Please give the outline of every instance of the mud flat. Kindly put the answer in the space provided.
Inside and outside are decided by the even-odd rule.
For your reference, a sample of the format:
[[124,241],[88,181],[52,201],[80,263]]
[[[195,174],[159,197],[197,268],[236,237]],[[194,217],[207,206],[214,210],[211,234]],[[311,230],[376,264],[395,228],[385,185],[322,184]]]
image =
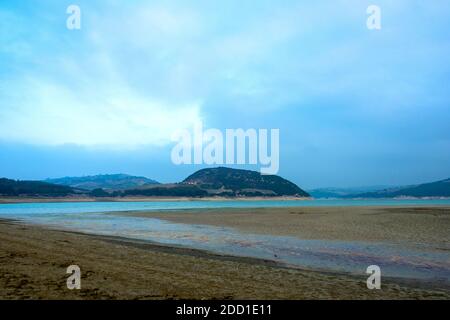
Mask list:
[[113,213],[121,215],[156,218],[180,223],[209,225],[234,228],[242,232],[281,236],[290,236],[306,239],[399,243],[412,246],[426,244],[434,247],[438,250],[450,251],[450,207],[444,206],[426,207],[422,206],[388,207],[352,207],[298,207],[239,209],[235,208],[219,209],[197,209],[151,212],[139,212]]
[[[381,290],[372,291],[367,289],[365,282],[367,278],[340,274],[292,269],[269,261],[247,258],[217,255],[203,251],[159,245],[147,242],[111,237],[88,235],[71,232],[52,230],[41,227],[4,220],[0,222],[0,299],[7,299],[450,299],[450,294],[448,290],[392,279],[384,279]],[[81,290],[68,290],[66,286],[66,268],[74,263],[81,268]]]

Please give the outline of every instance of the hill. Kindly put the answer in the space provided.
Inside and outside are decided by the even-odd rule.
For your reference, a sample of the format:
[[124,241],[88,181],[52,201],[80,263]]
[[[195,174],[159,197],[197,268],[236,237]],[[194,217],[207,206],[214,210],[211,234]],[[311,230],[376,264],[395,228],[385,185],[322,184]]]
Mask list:
[[373,192],[390,188],[393,186],[365,186],[363,187],[359,187],[339,188],[337,187],[321,188],[306,190],[313,197],[317,199],[326,198],[343,198],[347,196],[352,195],[364,193]]
[[56,197],[62,197],[78,193],[79,191],[67,186],[57,185],[39,181],[19,181],[2,178],[0,180],[0,196],[33,196]]
[[381,191],[370,192],[346,196],[346,198],[385,198],[408,197],[450,197],[450,178],[444,180],[416,185],[380,190]]
[[295,184],[285,179],[275,175],[262,175],[257,171],[243,170],[220,167],[218,168],[211,168],[199,170],[185,179],[181,184],[193,185],[205,191],[212,196],[245,196],[249,197],[254,196],[282,196],[305,197],[309,197],[309,194],[300,188]]
[[92,191],[92,190],[101,189],[115,191],[136,188],[145,185],[151,185],[160,184],[156,181],[143,177],[134,176],[123,174],[110,174],[106,175],[99,175],[80,177],[67,177],[55,179],[48,179],[44,182],[55,184],[73,187]]
[[68,177],[57,179],[48,179],[44,181],[17,181],[6,179],[0,179],[0,196],[45,196],[52,197],[75,196],[83,196],[99,198],[122,197],[191,197],[195,198],[220,196],[225,197],[279,197],[283,196],[298,197],[309,197],[309,195],[295,184],[278,176],[262,175],[257,171],[242,170],[220,167],[200,170],[191,175],[181,182],[172,184],[162,184],[150,179],[122,174],[89,176],[83,177]]

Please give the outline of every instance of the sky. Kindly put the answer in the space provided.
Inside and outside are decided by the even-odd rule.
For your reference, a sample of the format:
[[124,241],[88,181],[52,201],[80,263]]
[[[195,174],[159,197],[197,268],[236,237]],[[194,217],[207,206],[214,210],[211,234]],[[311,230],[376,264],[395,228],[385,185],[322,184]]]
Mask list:
[[[0,176],[16,179],[36,179],[111,173],[125,173],[145,176],[163,182],[177,182],[206,165],[176,165],[171,162],[172,133],[201,121],[205,128],[230,129],[280,129],[280,161],[279,174],[305,188],[412,184],[450,178],[450,2],[446,0],[425,1],[415,0],[321,0],[313,1],[237,0],[218,1],[204,0],[124,1],[116,0],[62,1],[0,0]],[[366,25],[368,6],[374,4],[381,8],[381,30],[369,30]],[[73,4],[81,9],[81,30],[67,29],[67,7]],[[239,168],[257,169],[249,164]]]

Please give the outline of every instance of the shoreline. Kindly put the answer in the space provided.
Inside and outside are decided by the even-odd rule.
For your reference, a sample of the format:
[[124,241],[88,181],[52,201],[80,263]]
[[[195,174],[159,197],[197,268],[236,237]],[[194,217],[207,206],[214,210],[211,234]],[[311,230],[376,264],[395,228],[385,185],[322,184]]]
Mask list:
[[236,198],[214,197],[193,198],[191,197],[107,197],[103,198],[85,197],[65,197],[59,198],[51,197],[47,198],[41,197],[0,197],[0,204],[29,203],[58,203],[97,202],[173,202],[194,201],[215,202],[240,201],[244,202],[255,201],[304,201],[315,200],[312,198],[284,197],[242,197]]
[[281,197],[238,197],[234,198],[224,197],[204,197],[200,198],[188,197],[0,197],[0,204],[29,203],[66,203],[89,202],[182,202],[186,201],[191,202],[234,202],[269,201],[324,201],[322,202],[331,201],[383,201],[390,200],[394,201],[415,200],[419,201],[440,200],[450,200],[450,197],[408,197],[386,198],[353,198],[349,199],[339,198],[318,198],[318,199],[311,197],[293,197],[283,196]]
[[[372,291],[365,288],[366,274],[361,276],[323,271],[299,269],[268,260],[216,254],[206,251],[111,236],[93,235],[62,230],[56,230],[4,219],[0,223],[0,283],[0,298],[13,299],[30,298],[85,299],[114,298],[125,299],[158,299],[162,298],[189,299],[217,298],[228,299],[449,299],[450,290],[439,287],[439,283],[425,282],[393,278],[383,278],[383,290]],[[88,288],[78,292],[65,289],[65,268],[71,264],[79,264],[82,271],[82,283]],[[14,287],[14,281],[22,285]],[[35,288],[43,288],[42,293]],[[155,281],[159,284],[155,290]],[[60,280],[60,285],[54,284]],[[183,281],[182,285],[176,281]],[[140,285],[142,281],[147,285]]]

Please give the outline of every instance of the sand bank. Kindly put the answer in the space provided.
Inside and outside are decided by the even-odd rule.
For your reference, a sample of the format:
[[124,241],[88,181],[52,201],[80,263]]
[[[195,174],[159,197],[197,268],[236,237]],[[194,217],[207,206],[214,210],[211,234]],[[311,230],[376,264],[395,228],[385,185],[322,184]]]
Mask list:
[[292,236],[304,239],[316,239],[331,240],[402,243],[412,245],[428,244],[439,250],[450,251],[450,207],[436,206],[438,207],[301,207],[279,208],[234,209],[204,209],[149,212],[122,212],[113,214],[158,218],[180,223],[201,224],[225,227],[231,227],[243,232],[270,235]]

